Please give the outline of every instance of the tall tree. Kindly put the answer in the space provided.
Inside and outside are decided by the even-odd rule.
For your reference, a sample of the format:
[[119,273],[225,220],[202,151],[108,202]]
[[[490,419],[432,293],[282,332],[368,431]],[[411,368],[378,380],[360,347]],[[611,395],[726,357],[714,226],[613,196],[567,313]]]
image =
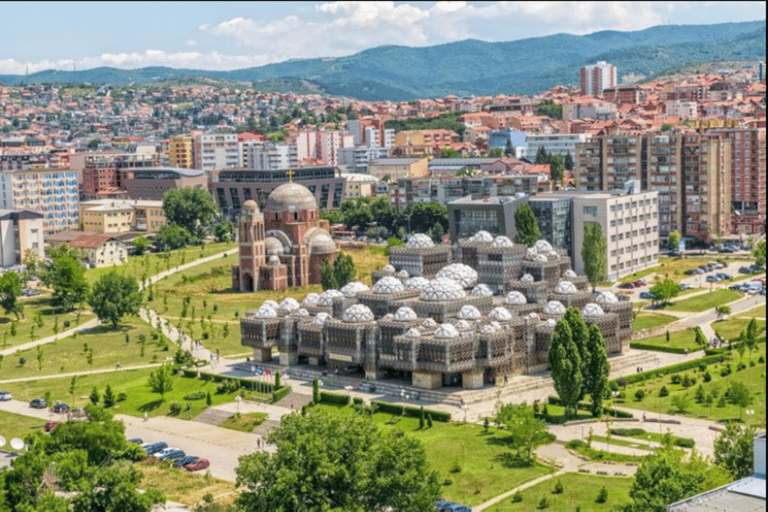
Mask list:
[[326,258],[321,265],[320,270],[320,283],[323,290],[334,289],[338,289],[337,283],[336,283],[334,275],[334,267]]
[[515,242],[531,247],[541,238],[540,230],[534,214],[529,204],[524,203],[519,205],[515,212],[514,219],[517,233],[515,238]]
[[589,326],[587,349],[590,354],[590,359],[585,379],[589,382],[588,392],[592,400],[591,412],[594,417],[598,417],[602,414],[603,408],[603,397],[608,385],[608,377],[610,369],[610,365],[607,358],[607,350],[602,334],[597,325],[593,324]]
[[143,236],[138,236],[133,240],[132,245],[135,250],[137,255],[141,255],[145,253],[149,246],[149,242],[147,238]]
[[339,289],[348,283],[354,280],[356,272],[354,262],[351,256],[340,252],[333,265],[333,270],[334,282]]
[[110,322],[113,328],[117,328],[119,322],[125,314],[137,314],[142,298],[138,283],[135,277],[119,274],[114,270],[102,276],[94,285],[88,302],[100,320]]
[[754,451],[753,442],[755,435],[755,430],[751,427],[744,427],[740,426],[734,422],[728,422],[725,430],[719,434],[714,443],[714,457],[715,463],[727,469],[735,480],[752,475],[754,467]]
[[667,240],[669,248],[673,251],[677,251],[681,239],[681,235],[679,231],[673,230],[668,235],[668,240]]
[[163,195],[163,208],[167,221],[182,227],[198,239],[202,238],[207,232],[217,215],[217,209],[209,190],[200,188],[184,187],[186,188],[170,189]]
[[599,223],[595,222],[584,222],[584,229],[583,244],[581,252],[584,268],[584,272],[594,291],[597,284],[606,279],[607,263],[607,242]]
[[163,402],[165,393],[172,391],[173,386],[172,370],[170,364],[165,364],[154,371],[150,373],[148,384],[152,391],[161,395],[161,399]]
[[555,389],[563,404],[567,418],[573,417],[582,388],[581,358],[579,351],[572,338],[571,330],[567,321],[561,319],[556,325],[552,336],[548,354],[548,360]]
[[432,509],[441,490],[436,473],[429,468],[424,448],[416,438],[398,431],[385,431],[377,427],[369,418],[361,416],[341,417],[309,412],[306,416],[296,414],[284,415],[279,426],[269,432],[267,440],[277,446],[274,453],[258,452],[240,457],[237,472],[237,485],[243,490],[237,500],[238,506],[246,512],[264,512],[276,510],[299,512],[322,510],[341,510],[355,512],[375,510],[410,511]]
[[758,242],[752,253],[756,260],[756,264],[760,266],[766,266],[766,240],[764,239]]
[[575,168],[575,163],[571,154],[569,150],[564,159],[564,167],[567,171],[571,171]]
[[177,249],[186,245],[190,240],[190,234],[185,227],[174,224],[167,224],[160,227],[156,233],[155,238],[155,244],[162,249]]
[[541,145],[537,151],[535,158],[535,163],[538,164],[545,164],[549,163],[549,156],[544,147],[542,146]]
[[63,256],[53,260],[53,264],[47,269],[44,275],[43,282],[47,285],[53,287],[52,304],[59,309],[63,311],[71,311],[78,304],[84,302],[88,295],[89,288],[85,275],[84,267],[76,259],[71,256]]
[[509,403],[500,407],[495,418],[496,425],[504,425],[509,435],[509,442],[516,451],[515,455],[519,461],[529,465],[533,463],[533,450],[536,445],[546,441],[546,427],[543,421],[535,417],[535,413],[532,407],[525,404],[513,404]]
[[563,318],[568,323],[571,333],[571,338],[575,345],[580,356],[580,360],[581,364],[579,369],[582,376],[582,385],[578,400],[582,400],[585,395],[588,394],[591,386],[589,367],[591,363],[591,354],[589,351],[589,331],[578,309],[572,307],[568,308]]
[[558,184],[562,182],[564,177],[564,172],[565,168],[563,155],[555,154],[549,156],[550,173],[550,177],[553,183]]
[[22,282],[18,273],[11,271],[6,271],[0,278],[0,304],[7,314],[13,313],[18,321],[23,311],[23,306],[18,299],[21,295],[22,291]]

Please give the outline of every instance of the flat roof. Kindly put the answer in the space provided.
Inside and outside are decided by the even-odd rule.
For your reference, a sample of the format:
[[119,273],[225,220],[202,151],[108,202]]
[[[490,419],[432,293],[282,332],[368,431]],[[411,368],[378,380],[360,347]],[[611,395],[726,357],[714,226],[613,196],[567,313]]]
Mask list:
[[163,203],[162,200],[140,200],[118,199],[101,199],[97,200],[82,201],[80,206],[92,206],[87,210],[92,211],[106,211],[116,209],[132,209],[138,207],[147,207],[162,208]]
[[753,477],[747,477],[726,486],[671,504],[667,508],[668,512],[766,512],[766,505],[765,480]]
[[420,161],[426,158],[387,158],[385,159],[379,159],[371,161],[368,164],[369,168],[372,165],[397,165],[412,164]]
[[197,169],[191,169],[175,167],[136,167],[123,170],[128,171],[138,174],[144,172],[174,172],[182,176],[189,177],[196,177],[205,175],[205,171]]

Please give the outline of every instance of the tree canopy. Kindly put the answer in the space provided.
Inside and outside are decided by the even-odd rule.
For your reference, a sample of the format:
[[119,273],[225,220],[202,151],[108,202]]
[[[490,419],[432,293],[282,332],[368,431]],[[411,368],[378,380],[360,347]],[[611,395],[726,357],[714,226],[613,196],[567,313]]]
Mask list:
[[55,258],[52,265],[46,269],[42,279],[45,284],[53,288],[52,303],[55,307],[63,311],[71,311],[76,305],[85,301],[88,295],[89,287],[85,275],[85,270],[81,263],[71,255],[66,255]]
[[162,249],[178,249],[190,242],[190,234],[185,227],[174,224],[167,224],[160,227],[157,232],[155,238],[155,244]]
[[605,280],[607,272],[607,242],[600,224],[596,222],[584,222],[584,228],[583,243],[581,253],[585,274],[594,291],[597,284]]
[[555,389],[563,404],[566,417],[570,418],[575,414],[578,401],[582,391],[582,384],[581,359],[580,352],[573,340],[572,333],[567,320],[561,319],[555,326],[548,352],[548,360]]
[[531,248],[541,237],[541,235],[537,221],[531,207],[526,202],[519,205],[515,212],[514,219],[517,233],[515,239],[516,243],[524,244]]
[[6,271],[0,278],[0,304],[7,313],[13,313],[18,321],[23,311],[23,306],[18,299],[22,292],[22,282],[18,273],[11,271]]
[[734,479],[739,479],[752,475],[754,468],[754,451],[753,442],[755,435],[755,430],[751,427],[744,427],[740,426],[734,422],[728,422],[725,430],[721,432],[715,440],[714,445],[714,457],[715,463],[728,470]]
[[88,302],[100,320],[110,322],[114,328],[125,314],[137,314],[142,298],[138,283],[135,277],[118,274],[114,269],[100,278],[93,286]]
[[681,292],[680,285],[675,281],[667,278],[656,283],[649,291],[655,296],[656,300],[660,301],[664,304],[668,303],[671,299],[677,296]]
[[760,266],[765,266],[766,262],[766,240],[763,239],[758,242],[752,253],[756,260],[756,264]]
[[184,187],[186,188],[170,189],[163,195],[163,209],[168,222],[184,228],[194,237],[201,238],[206,234],[209,227],[217,216],[216,206],[211,195],[207,190],[200,188]]
[[668,238],[667,242],[671,250],[676,251],[678,248],[681,239],[681,235],[679,231],[673,230],[668,234]]
[[343,253],[340,253],[332,265],[328,260],[324,260],[320,269],[320,277],[321,285],[324,290],[331,289],[339,289],[348,283],[354,280],[356,272],[354,262],[351,256]]
[[148,386],[156,393],[161,394],[161,400],[164,400],[164,394],[173,390],[173,381],[171,365],[166,364],[151,372],[148,381]]
[[589,326],[588,332],[587,351],[590,355],[590,359],[586,369],[585,379],[587,382],[586,391],[590,395],[592,402],[591,412],[594,417],[598,417],[602,414],[603,408],[602,402],[605,391],[608,386],[608,377],[610,369],[610,365],[607,359],[607,350],[602,334],[597,325],[593,324]]
[[548,441],[546,427],[543,421],[536,418],[533,408],[525,404],[514,404],[510,403],[500,407],[495,418],[497,424],[504,425],[509,435],[509,441],[512,448],[516,449],[515,457],[521,462],[528,465],[533,463],[533,447]]
[[424,448],[417,439],[400,431],[382,431],[369,418],[361,416],[328,416],[321,413],[311,413],[306,415],[292,414],[283,416],[279,426],[270,431],[266,440],[276,445],[275,453],[258,452],[240,457],[237,472],[237,484],[242,490],[237,502],[245,512],[296,512],[330,510],[358,512],[387,509],[397,511],[431,510],[441,491],[436,473],[429,468]]

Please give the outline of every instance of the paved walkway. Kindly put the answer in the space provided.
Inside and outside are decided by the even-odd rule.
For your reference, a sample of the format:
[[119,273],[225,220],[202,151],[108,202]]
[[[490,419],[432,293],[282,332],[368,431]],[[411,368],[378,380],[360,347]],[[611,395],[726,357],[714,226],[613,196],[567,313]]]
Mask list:
[[101,321],[97,318],[94,318],[66,331],[61,332],[57,334],[5,349],[0,351],[0,355],[5,356],[11,355],[18,351],[24,351],[35,347],[41,345],[47,344],[71,336],[76,333],[84,331],[100,325]]
[[151,368],[160,366],[165,363],[147,363],[147,364],[128,366],[122,366],[118,369],[114,368],[106,368],[84,371],[35,376],[33,377],[28,377],[0,380],[0,384],[22,382],[34,380],[43,380],[69,377],[95,374],[108,373],[119,371],[133,370]]

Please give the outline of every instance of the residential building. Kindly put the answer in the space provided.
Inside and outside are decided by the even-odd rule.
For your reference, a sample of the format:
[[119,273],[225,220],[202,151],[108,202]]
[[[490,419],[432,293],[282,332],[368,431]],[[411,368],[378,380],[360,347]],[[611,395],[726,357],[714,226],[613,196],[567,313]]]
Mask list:
[[188,188],[201,188],[208,189],[208,176],[206,172],[198,169],[193,169],[162,167],[134,169],[122,182],[129,198],[133,199],[161,201],[165,192],[171,189]]
[[731,149],[729,137],[721,133],[708,133],[700,134],[684,134],[683,143],[683,186],[685,236],[690,236],[705,241],[710,241],[719,236],[730,234],[731,208]]
[[276,144],[272,142],[266,142],[250,139],[239,142],[239,146],[241,154],[241,168],[263,170],[273,170],[290,168],[298,165],[296,150],[295,146],[284,144]]
[[342,175],[345,179],[345,186],[342,200],[360,197],[369,197],[374,195],[378,179],[367,174],[344,174]]
[[617,104],[607,101],[591,100],[593,101],[579,101],[563,103],[562,107],[564,120],[586,119],[598,120],[603,121],[617,118]]
[[33,169],[33,170],[0,171],[0,208],[15,210],[30,210],[43,215],[43,226],[45,235],[71,229],[77,229],[78,225],[79,192],[76,171],[64,169]]
[[106,199],[80,202],[80,217],[83,231],[97,233],[118,233],[135,231],[153,233],[167,223],[163,209],[162,200],[116,200]]
[[694,101],[671,100],[666,102],[665,108],[667,116],[678,117],[686,119],[695,119],[699,117],[698,112],[698,103]]
[[6,268],[21,264],[26,256],[31,253],[36,255],[38,260],[44,260],[44,240],[43,215],[29,210],[0,210],[0,268]]
[[659,237],[661,245],[666,243],[670,232],[684,233],[683,216],[684,209],[683,164],[682,149],[684,134],[669,131],[650,134],[646,137],[646,155],[647,169],[641,179],[640,185],[642,190],[655,190],[659,193],[658,198],[658,213]]
[[246,200],[254,200],[261,210],[265,207],[270,193],[290,179],[305,186],[313,195],[321,210],[339,207],[343,197],[346,179],[338,168],[327,166],[301,167],[291,170],[286,169],[272,170],[233,169],[214,172],[211,178],[210,190],[223,215],[235,220]]
[[516,152],[514,156],[517,158],[525,157],[527,145],[527,135],[525,132],[508,129],[506,130],[500,130],[490,131],[488,135],[488,145],[489,149],[496,148],[505,149],[509,146],[515,148]]
[[241,166],[241,160],[237,134],[224,134],[220,133],[212,134],[207,134],[197,133],[193,139],[193,148],[194,168],[209,172],[215,170],[237,168]]
[[393,151],[396,155],[404,157],[429,156],[437,156],[443,148],[450,147],[451,144],[461,142],[459,137],[454,131],[443,129],[432,129],[430,130],[406,130],[398,132],[395,136],[394,146]]
[[536,133],[527,136],[527,148],[526,152],[533,160],[541,147],[550,155],[561,155],[564,157],[569,153],[575,161],[576,155],[576,145],[584,143],[591,139],[591,135],[584,133],[573,134],[567,133]]
[[604,89],[617,86],[617,71],[616,67],[604,61],[600,61],[595,64],[583,67],[580,71],[581,93],[585,95],[594,96],[602,96]]
[[168,159],[170,167],[187,168],[194,168],[192,137],[187,135],[171,137],[168,141]]
[[79,171],[82,177],[81,186],[81,197],[85,200],[102,198],[105,194],[111,194],[118,190],[124,189],[124,180],[130,177],[130,172],[135,169],[156,167],[160,165],[160,153],[100,152],[98,153],[81,153],[75,154],[70,157],[72,168]]
[[636,104],[645,100],[645,95],[638,85],[632,84],[628,85],[619,85],[603,88],[603,99],[607,101],[618,105],[625,104]]
[[340,149],[338,153],[338,158],[339,166],[345,167],[348,172],[355,173],[367,173],[369,163],[381,159],[387,158],[388,152],[387,148],[379,147],[357,146],[358,147]]
[[368,174],[382,180],[387,177],[390,181],[395,181],[401,178],[414,177],[426,177],[428,173],[428,158],[382,158],[368,163]]
[[127,261],[128,256],[126,243],[113,236],[108,234],[83,234],[69,242],[69,246],[75,248],[80,249],[84,252],[86,261],[91,268],[99,268],[119,265]]

